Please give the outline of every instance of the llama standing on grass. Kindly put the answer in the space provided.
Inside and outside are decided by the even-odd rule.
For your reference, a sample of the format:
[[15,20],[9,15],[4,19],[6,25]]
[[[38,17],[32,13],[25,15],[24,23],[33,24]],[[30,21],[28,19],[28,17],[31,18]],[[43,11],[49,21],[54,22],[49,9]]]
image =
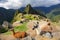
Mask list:
[[39,27],[39,22],[37,22],[32,29],[34,30],[34,28],[38,36],[40,34],[37,28]]
[[20,40],[20,38],[24,38],[28,35],[27,34],[26,32],[15,32],[14,29],[11,29],[12,33],[13,31],[13,35],[16,39],[17,37],[17,40]]

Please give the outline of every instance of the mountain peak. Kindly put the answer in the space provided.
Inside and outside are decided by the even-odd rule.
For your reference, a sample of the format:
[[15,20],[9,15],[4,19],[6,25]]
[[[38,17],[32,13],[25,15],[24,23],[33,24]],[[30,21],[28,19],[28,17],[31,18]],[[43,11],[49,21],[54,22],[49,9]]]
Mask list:
[[45,17],[47,16],[43,15],[43,14],[40,10],[39,12],[34,9],[33,10],[33,6],[32,8],[30,4],[29,4],[25,7],[24,12],[26,14],[34,14],[39,15]]
[[31,7],[31,5],[29,4],[25,7]]
[[28,14],[28,12],[29,14],[32,8],[33,11],[33,9],[30,4],[29,4],[25,7],[24,12]]

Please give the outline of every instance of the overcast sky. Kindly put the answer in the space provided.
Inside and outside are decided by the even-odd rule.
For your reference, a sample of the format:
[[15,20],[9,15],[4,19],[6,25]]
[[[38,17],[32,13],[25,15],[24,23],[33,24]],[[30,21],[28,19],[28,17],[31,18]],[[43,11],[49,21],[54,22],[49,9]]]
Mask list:
[[0,0],[0,7],[3,7],[7,9],[17,9],[23,7],[24,7],[28,4],[31,4],[33,6],[31,7],[43,6],[48,7],[53,5],[60,4],[60,0]]

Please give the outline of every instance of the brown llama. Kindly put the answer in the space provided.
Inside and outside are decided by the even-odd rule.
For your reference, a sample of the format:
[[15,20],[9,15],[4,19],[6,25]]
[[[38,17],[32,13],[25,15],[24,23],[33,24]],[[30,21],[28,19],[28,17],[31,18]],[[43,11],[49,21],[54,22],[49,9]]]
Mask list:
[[13,28],[11,31],[13,32],[13,36],[18,40],[20,40],[20,37],[21,39],[26,37],[27,35],[27,33],[25,32],[15,32]]

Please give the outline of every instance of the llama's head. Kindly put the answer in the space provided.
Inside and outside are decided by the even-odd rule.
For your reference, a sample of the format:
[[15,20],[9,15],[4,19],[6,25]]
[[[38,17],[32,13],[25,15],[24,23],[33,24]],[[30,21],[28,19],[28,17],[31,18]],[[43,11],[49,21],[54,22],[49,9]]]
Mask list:
[[37,22],[32,29],[35,30],[33,29],[38,28],[39,22]]

